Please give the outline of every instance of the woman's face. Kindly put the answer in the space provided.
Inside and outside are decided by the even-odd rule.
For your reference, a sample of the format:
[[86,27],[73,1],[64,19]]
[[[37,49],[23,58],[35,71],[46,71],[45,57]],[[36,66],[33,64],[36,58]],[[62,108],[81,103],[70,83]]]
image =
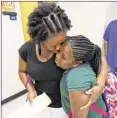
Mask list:
[[56,57],[55,61],[57,65],[58,66],[64,69],[68,69],[74,67],[76,67],[78,65],[75,60],[72,54],[72,50],[69,44],[65,41],[61,46],[59,51],[56,53]]
[[51,51],[55,53],[59,50],[61,45],[65,40],[66,36],[66,33],[65,32],[61,32],[57,34],[57,35],[49,37],[43,44],[45,48],[46,46],[46,50],[47,48],[50,52]]

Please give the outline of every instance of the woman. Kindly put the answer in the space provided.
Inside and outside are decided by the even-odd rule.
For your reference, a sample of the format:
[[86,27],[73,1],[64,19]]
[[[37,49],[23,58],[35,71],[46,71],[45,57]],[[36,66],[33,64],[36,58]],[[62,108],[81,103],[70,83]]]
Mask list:
[[[38,95],[42,94],[44,91],[49,96],[52,101],[52,103],[47,109],[49,110],[44,110],[44,111],[40,117],[43,118],[48,117],[52,118],[51,114],[52,114],[54,118],[64,118],[65,115],[62,109],[61,103],[59,86],[60,82],[60,78],[61,78],[64,71],[64,70],[56,66],[55,61],[55,53],[59,50],[61,43],[63,43],[66,37],[66,33],[71,27],[71,23],[64,11],[63,9],[62,9],[54,3],[40,3],[38,7],[29,15],[28,22],[28,29],[31,40],[22,45],[20,49],[19,50],[19,76],[22,82],[25,86],[28,91],[28,93],[27,100],[28,100],[32,103],[33,99]],[[92,93],[93,98],[92,96],[89,100],[88,104],[94,102],[97,97],[102,92],[102,88],[99,86],[92,88],[93,92],[88,90],[88,94]],[[100,76],[97,78],[97,82],[101,81],[103,85],[105,83],[106,73],[107,68],[104,60],[103,63],[105,68],[101,70]],[[35,81],[34,84],[28,81],[27,77],[27,73]],[[45,111],[49,111],[48,113]],[[58,114],[57,116],[55,115]]]
[[[90,40],[85,37],[81,35],[77,36],[75,36],[67,38],[67,41],[63,43],[61,47],[59,52],[56,55],[56,64],[60,67],[64,69],[67,69],[64,73],[62,78],[60,82],[61,96],[62,105],[64,110],[68,115],[70,111],[71,110],[73,114],[73,118],[102,118],[103,116],[102,114],[90,108],[88,108],[81,110],[80,108],[87,103],[87,102],[90,97],[90,96],[85,94],[86,91],[92,87],[96,85],[96,77],[99,74],[101,65],[101,52],[100,48],[96,45],[93,44]],[[97,106],[106,111],[106,105],[104,101],[103,100],[102,96],[99,96],[99,97],[95,103]],[[102,83],[98,83],[99,85]]]

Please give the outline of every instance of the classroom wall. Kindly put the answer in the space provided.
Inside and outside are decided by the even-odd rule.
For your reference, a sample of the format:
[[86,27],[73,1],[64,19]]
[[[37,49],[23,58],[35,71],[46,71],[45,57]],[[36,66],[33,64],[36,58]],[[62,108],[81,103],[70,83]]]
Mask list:
[[[117,21],[117,1],[115,2],[108,2],[108,4],[106,6],[105,18],[104,31],[104,33],[107,27],[110,22],[116,19]],[[104,44],[104,40],[103,39],[103,44]],[[103,46],[103,50],[104,50],[104,45]],[[103,51],[103,52],[104,52],[105,51]]]
[[105,30],[107,26],[111,21],[112,21],[116,19],[117,19],[117,1],[115,2],[109,2],[107,6],[106,12],[106,16],[105,20],[106,18],[105,23]]
[[58,4],[63,8],[67,11],[66,12],[71,20],[72,22],[73,28],[68,33],[68,35],[84,35],[90,39],[92,41],[97,44],[102,48],[102,44],[104,29],[106,8],[108,3],[102,2],[59,2]]
[[12,22],[9,18],[9,16],[6,16],[2,15],[2,100],[9,97],[10,96],[15,94],[16,93],[20,92],[20,91],[25,89],[25,88],[21,82],[18,76],[18,59],[19,53],[18,55],[18,50],[22,44],[24,44],[25,41],[29,40],[29,36],[27,32],[27,20],[28,16],[33,9],[37,6],[38,3],[36,2],[15,2],[15,10],[17,13],[17,20],[13,21]]
[[19,79],[18,74],[18,50],[20,46],[24,43],[24,39],[22,26],[20,10],[20,7],[18,2],[15,2],[15,10],[17,13],[17,20],[10,20],[9,16],[3,15],[2,16],[2,100],[24,89],[24,87]]
[[30,39],[30,38],[27,32],[27,25],[28,17],[29,15],[38,4],[37,2],[20,2],[20,7],[21,13],[22,23],[24,35],[24,40],[27,41]]

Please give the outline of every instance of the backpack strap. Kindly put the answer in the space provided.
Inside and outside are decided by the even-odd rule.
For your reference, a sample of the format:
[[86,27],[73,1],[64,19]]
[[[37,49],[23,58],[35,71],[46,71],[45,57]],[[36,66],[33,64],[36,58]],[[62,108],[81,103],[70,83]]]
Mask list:
[[[108,117],[108,113],[104,110],[94,104],[91,104],[90,107],[92,109],[106,117]],[[71,118],[73,115],[71,110],[68,114],[69,118]]]
[[108,112],[107,112],[101,108],[94,104],[91,104],[90,107],[92,109],[106,117],[108,116]]

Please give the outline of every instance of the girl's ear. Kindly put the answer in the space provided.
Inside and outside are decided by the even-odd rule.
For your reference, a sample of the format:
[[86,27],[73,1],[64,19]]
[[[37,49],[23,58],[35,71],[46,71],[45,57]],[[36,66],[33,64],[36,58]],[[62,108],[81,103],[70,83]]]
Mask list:
[[76,67],[80,65],[80,62],[74,62],[73,67]]

